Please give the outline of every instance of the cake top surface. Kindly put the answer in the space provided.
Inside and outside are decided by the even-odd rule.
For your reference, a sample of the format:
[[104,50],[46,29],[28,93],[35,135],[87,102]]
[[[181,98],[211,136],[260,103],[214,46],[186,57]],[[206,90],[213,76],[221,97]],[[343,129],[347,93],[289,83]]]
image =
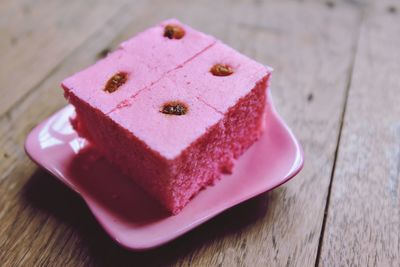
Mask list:
[[172,19],[153,27],[122,43],[117,50],[90,67],[64,80],[62,84],[66,95],[72,94],[96,109],[106,114],[119,125],[142,141],[149,147],[168,159],[173,159],[222,119],[224,115],[243,97],[250,93],[257,83],[269,75],[272,70],[252,60],[210,36],[194,30],[176,20]]
[[[95,64],[73,75],[62,82],[62,85],[67,95],[72,93],[92,106],[105,113],[107,113],[117,108],[121,103],[134,96],[142,90],[156,82],[171,71],[180,67],[215,43],[215,38],[194,30],[174,19],[170,19],[163,22],[140,33],[134,37],[122,43],[117,50]],[[127,75],[126,82],[117,88],[112,92],[105,90],[107,84],[113,76],[123,72]],[[176,29],[181,29],[180,39],[176,39]],[[171,26],[176,28],[174,33],[174,30],[167,31],[167,26]]]

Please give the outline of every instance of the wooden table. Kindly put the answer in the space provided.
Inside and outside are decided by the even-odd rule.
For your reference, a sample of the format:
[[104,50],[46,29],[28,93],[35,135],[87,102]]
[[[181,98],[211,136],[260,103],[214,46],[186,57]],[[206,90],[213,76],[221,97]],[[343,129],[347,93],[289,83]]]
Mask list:
[[[238,1],[234,0],[206,1],[91,1],[0,0],[0,225],[0,266],[151,266],[155,265],[204,266],[400,266],[400,2],[395,0],[366,1],[358,0],[319,1],[271,0]],[[304,146],[306,161],[303,171],[287,184],[235,207],[175,241],[155,250],[139,253],[128,252],[118,246],[104,233],[80,198],[30,161],[23,151],[23,144],[27,133],[39,122],[66,104],[59,86],[61,79],[101,58],[121,41],[168,17],[176,17],[198,29],[214,35],[245,54],[274,67],[272,89],[277,108]]]

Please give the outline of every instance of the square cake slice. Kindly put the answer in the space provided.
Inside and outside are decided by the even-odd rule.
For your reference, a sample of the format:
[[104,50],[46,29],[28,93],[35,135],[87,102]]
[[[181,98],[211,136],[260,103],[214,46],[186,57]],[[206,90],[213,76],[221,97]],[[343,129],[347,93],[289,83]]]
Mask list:
[[[103,68],[97,64],[93,66],[93,75],[77,75],[73,78],[75,83],[73,89],[63,84],[65,92],[77,91],[66,95],[75,108],[77,115],[73,125],[80,135],[88,139],[106,158],[174,214],[178,213],[199,191],[219,179],[222,173],[230,173],[236,159],[250,147],[260,136],[264,128],[264,115],[266,92],[271,69],[257,63],[219,42],[214,42],[191,57],[181,57],[181,51],[190,51],[190,46],[197,47],[198,37],[202,40],[209,37],[195,32],[186,26],[179,24],[187,32],[193,31],[196,41],[184,43],[185,36],[170,40],[183,43],[172,46],[160,44],[160,31],[150,31],[155,37],[146,39],[146,47],[159,46],[157,54],[139,59],[149,68],[158,60],[161,67],[166,57],[172,56],[175,67],[167,71],[148,85],[134,93],[121,96],[114,93],[124,89],[128,91],[143,80],[153,80],[152,73],[127,76],[123,84],[114,91],[102,98],[98,96],[107,78],[102,73],[103,69],[119,70],[118,51],[112,54]],[[135,63],[129,60],[137,55],[133,54],[135,37],[121,45],[123,58],[127,57],[127,67],[136,69]],[[168,23],[164,26],[164,39],[179,33],[179,29],[166,29],[172,24]],[[119,104],[111,108],[103,108],[113,101],[115,95]]]

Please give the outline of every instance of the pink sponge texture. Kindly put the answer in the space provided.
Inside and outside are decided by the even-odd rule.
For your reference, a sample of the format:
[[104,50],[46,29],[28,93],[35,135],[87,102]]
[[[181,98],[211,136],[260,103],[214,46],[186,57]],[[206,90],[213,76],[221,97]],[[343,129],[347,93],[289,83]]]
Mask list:
[[[108,159],[174,214],[178,213],[199,191],[219,179],[222,173],[232,173],[234,161],[250,147],[260,136],[264,128],[264,114],[266,95],[271,69],[253,61],[207,35],[198,32],[175,20],[169,20],[144,32],[122,44],[121,48],[93,66],[66,79],[62,84],[67,98],[75,106],[77,115],[73,125],[78,133],[89,140]],[[108,78],[122,69],[128,73],[128,80],[114,93],[104,92],[104,85]],[[187,34],[181,39],[170,39],[163,36],[163,27],[171,23],[182,26]],[[166,103],[179,103],[183,104],[187,109],[184,115],[172,115],[161,112]],[[233,74],[226,76],[214,76],[210,71],[214,64],[224,64],[232,68]],[[145,53],[143,46],[150,48]]]

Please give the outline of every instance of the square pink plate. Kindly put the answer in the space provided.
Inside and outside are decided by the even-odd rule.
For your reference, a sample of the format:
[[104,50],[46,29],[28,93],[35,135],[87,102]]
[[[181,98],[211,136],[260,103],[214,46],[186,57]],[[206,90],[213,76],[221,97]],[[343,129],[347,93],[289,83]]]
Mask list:
[[168,214],[152,199],[144,193],[130,180],[124,176],[101,157],[88,145],[84,139],[78,137],[70,125],[69,119],[74,113],[74,108],[69,105],[59,111],[38,125],[29,135],[26,140],[25,149],[30,158],[55,176],[83,198],[94,215],[105,230],[117,243],[130,250],[144,250],[159,246],[178,237],[227,209],[282,184],[297,174],[303,166],[303,153],[300,145],[293,134],[276,112],[269,95],[267,104],[266,129],[261,138],[237,161],[232,175],[227,175],[214,185],[200,192],[178,215],[172,216]]

